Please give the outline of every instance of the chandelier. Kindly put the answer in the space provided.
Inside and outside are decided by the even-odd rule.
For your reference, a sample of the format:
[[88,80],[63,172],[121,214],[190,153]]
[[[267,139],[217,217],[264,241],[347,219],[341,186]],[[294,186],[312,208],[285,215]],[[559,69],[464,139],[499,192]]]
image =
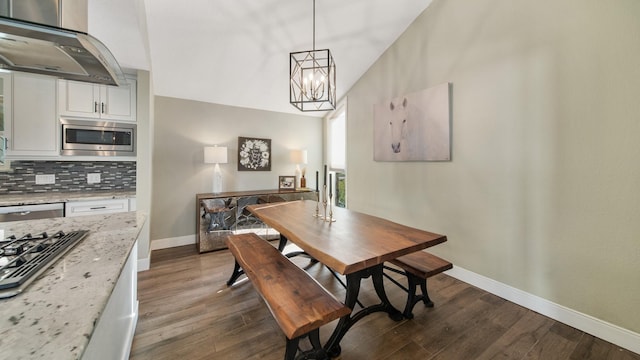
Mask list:
[[301,111],[321,111],[334,110],[336,102],[336,91],[335,84],[336,80],[335,69],[335,65],[329,49],[315,50],[315,0],[313,0],[313,49],[309,51],[303,51],[290,53],[290,103]]

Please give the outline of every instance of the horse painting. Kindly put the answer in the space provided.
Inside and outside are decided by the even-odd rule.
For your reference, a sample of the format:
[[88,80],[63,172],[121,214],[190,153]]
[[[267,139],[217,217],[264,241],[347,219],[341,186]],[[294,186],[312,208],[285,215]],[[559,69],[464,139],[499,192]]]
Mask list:
[[374,106],[374,161],[450,161],[450,123],[449,84],[445,83],[425,90],[384,101]]
[[407,131],[407,116],[408,114],[406,110],[407,104],[407,100],[408,99],[404,98],[401,104],[394,104],[393,100],[390,103],[391,117],[389,122],[391,138],[391,146],[393,153],[400,153],[402,140],[406,139]]

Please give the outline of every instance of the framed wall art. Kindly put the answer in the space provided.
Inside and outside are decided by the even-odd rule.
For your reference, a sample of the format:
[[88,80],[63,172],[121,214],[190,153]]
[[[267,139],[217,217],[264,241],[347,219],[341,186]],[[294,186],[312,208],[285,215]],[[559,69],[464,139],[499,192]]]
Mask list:
[[271,139],[250,138],[246,137],[238,137],[238,171],[271,171]]
[[450,142],[450,93],[451,83],[444,83],[418,92],[406,94],[399,97],[381,102],[374,106],[374,161],[450,161],[451,157]]
[[292,175],[293,176],[279,176],[279,180],[278,185],[279,183],[278,189],[281,190],[295,190],[296,181],[296,177]]

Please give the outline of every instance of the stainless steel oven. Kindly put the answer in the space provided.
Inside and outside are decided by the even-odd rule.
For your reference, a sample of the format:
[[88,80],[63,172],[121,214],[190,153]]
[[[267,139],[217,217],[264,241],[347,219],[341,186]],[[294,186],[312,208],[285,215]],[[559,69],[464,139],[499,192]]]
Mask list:
[[61,155],[98,156],[136,156],[136,125],[129,123],[102,121],[63,119],[60,120],[62,129]]

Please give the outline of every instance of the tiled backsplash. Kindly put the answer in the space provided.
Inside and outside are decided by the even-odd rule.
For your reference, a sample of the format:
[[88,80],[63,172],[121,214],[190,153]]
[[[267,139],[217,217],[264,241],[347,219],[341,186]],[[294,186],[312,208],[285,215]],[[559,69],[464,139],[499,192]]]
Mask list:
[[[82,162],[60,161],[11,161],[11,171],[5,172],[0,172],[0,195],[54,192],[106,191],[123,190],[136,190],[136,162],[132,161],[120,162]],[[35,179],[36,175],[51,175],[55,175],[55,184],[37,185]],[[100,183],[89,184],[87,180],[87,174],[95,174],[100,173]]]

